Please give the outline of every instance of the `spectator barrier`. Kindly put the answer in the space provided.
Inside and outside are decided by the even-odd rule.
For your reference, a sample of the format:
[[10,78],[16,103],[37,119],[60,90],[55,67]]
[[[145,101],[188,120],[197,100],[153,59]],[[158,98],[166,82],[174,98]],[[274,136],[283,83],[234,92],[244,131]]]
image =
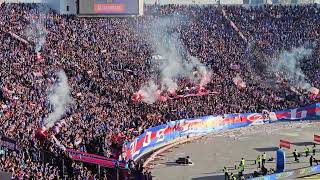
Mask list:
[[314,141],[318,143],[320,143],[320,135],[314,135]]
[[273,122],[279,121],[310,120],[315,120],[320,118],[320,103],[298,108],[279,111],[272,113],[275,119],[271,120],[268,118],[264,118],[264,115],[261,113],[252,113],[230,114],[226,114],[222,117],[223,116],[213,116],[215,115],[201,117],[197,118],[188,119],[184,119],[173,121],[168,122],[165,124],[157,126],[147,129],[144,133],[137,137],[130,143],[124,144],[123,148],[124,155],[126,160],[130,159],[137,160],[144,155],[151,152],[156,149],[174,142],[178,141],[180,138],[207,134],[215,131],[242,127]]
[[290,141],[284,140],[281,139],[279,145],[281,148],[285,148],[290,149],[290,144],[292,143],[288,142]]
[[280,173],[277,173],[261,177],[254,178],[248,179],[246,180],[270,180],[285,179],[289,178],[292,179],[296,177],[301,177],[310,175],[320,173],[320,165],[316,166],[301,169],[297,170]]
[[[91,154],[74,150],[72,149],[66,149],[66,150],[70,155],[73,160],[77,160],[78,161],[90,163],[102,166],[103,167],[111,168],[115,168],[116,166],[117,160],[109,158],[106,158],[106,157],[93,154]],[[118,163],[119,167],[120,168],[124,169],[125,168],[125,164],[123,163]]]

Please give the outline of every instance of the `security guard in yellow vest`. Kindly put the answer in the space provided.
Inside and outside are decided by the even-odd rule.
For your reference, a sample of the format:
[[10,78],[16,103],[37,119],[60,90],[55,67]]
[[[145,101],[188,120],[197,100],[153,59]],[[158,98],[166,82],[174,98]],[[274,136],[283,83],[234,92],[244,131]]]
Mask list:
[[245,162],[244,158],[242,158],[239,166],[241,166],[245,167]]
[[258,164],[258,168],[262,167],[261,166],[262,159],[260,155],[259,154],[256,160],[257,164]]
[[240,179],[243,175],[244,170],[244,166],[242,165],[241,164],[238,168],[238,175]]
[[264,166],[266,161],[267,156],[265,152],[264,152],[262,156],[262,166]]
[[227,167],[224,167],[223,172],[224,170],[225,176],[225,180],[229,180],[230,176],[229,175],[229,171]]
[[236,176],[232,173],[231,172],[230,180],[236,180]]
[[272,167],[269,171],[270,174],[274,174],[275,172],[273,168]]
[[308,156],[310,151],[308,147],[305,145],[304,150],[304,151],[306,155],[307,158]]

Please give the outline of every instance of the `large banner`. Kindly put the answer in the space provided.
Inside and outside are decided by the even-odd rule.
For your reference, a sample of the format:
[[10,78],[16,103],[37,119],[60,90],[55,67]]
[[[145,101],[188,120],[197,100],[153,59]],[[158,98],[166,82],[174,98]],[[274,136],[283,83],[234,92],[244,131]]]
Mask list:
[[320,119],[320,103],[309,106],[298,108],[269,113],[272,114],[272,118],[265,118],[265,115],[261,113],[252,113],[230,114],[226,114],[222,116],[206,116],[198,118],[188,119],[183,119],[169,122],[166,124],[161,125],[147,129],[144,133],[137,137],[131,142],[124,145],[124,152],[126,160],[131,159],[135,160],[148,153],[162,146],[164,146],[185,137],[206,134],[216,131],[237,128],[241,127],[268,123],[277,121],[300,120],[311,120]]
[[89,163],[96,164],[101,166],[110,168],[114,168],[118,165],[119,168],[125,168],[125,164],[121,162],[122,163],[117,162],[117,160],[109,158],[103,157],[105,156],[100,156],[93,154],[91,154],[74,150],[72,149],[66,149],[66,150],[69,154],[73,160],[75,160]]
[[319,119],[320,115],[320,103],[315,104],[304,107],[297,108],[295,109],[291,109],[275,112],[277,120],[312,120]]

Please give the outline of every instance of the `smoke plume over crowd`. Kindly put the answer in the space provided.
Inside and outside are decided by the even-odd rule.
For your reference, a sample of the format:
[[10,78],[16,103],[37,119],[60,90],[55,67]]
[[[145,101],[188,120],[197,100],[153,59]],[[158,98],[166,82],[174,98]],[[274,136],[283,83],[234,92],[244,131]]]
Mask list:
[[66,75],[64,71],[60,70],[57,74],[58,79],[52,90],[52,91],[49,95],[49,100],[53,110],[44,121],[44,124],[45,128],[49,128],[53,126],[65,113],[66,111],[66,107],[71,101],[70,92],[70,88],[68,84],[68,80]]
[[157,75],[156,74],[157,79],[151,79],[141,87],[138,93],[142,95],[142,100],[147,103],[152,103],[156,101],[161,93],[165,92],[173,94],[179,89],[179,85],[178,81],[182,79],[187,79],[194,84],[204,87],[210,80],[210,72],[206,66],[188,52],[184,46],[179,33],[179,24],[182,20],[182,17],[170,16],[156,19],[148,30],[149,38],[149,42],[154,50],[154,52],[158,58],[152,60],[151,64],[155,67]]
[[312,49],[308,49],[304,47],[300,47],[298,48],[294,48],[289,51],[285,51],[280,54],[277,61],[276,62],[273,66],[272,70],[276,73],[280,73],[281,76],[288,81],[291,86],[297,89],[301,90],[306,91],[310,90],[311,86],[309,82],[307,82],[307,78],[301,68],[301,64],[303,59],[311,55],[312,53]]

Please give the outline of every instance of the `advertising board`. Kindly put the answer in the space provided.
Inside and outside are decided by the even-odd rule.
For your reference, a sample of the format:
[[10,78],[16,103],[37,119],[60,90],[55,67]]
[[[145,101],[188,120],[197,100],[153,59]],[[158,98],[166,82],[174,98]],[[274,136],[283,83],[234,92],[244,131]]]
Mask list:
[[140,0],[78,0],[78,15],[85,16],[99,16],[103,15],[107,16],[116,15],[138,15],[141,11],[140,9],[144,7],[140,5]]

